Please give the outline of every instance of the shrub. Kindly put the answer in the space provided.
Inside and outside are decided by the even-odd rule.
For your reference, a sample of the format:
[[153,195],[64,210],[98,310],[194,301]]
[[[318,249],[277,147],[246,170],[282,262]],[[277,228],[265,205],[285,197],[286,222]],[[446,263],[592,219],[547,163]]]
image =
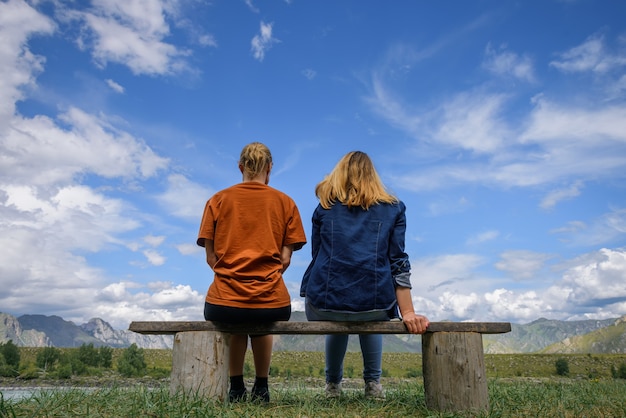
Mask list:
[[99,352],[94,347],[93,343],[88,344],[82,344],[79,348],[77,356],[80,361],[84,364],[88,366],[96,367],[99,365],[100,359]]
[[53,347],[46,347],[38,353],[36,359],[36,364],[39,368],[44,370],[44,372],[48,370],[53,370],[56,362],[60,359],[60,352],[57,348]]
[[562,376],[567,376],[569,373],[569,365],[567,359],[563,358],[559,358],[555,363],[556,371],[557,375]]
[[143,349],[139,348],[134,342],[130,347],[124,350],[118,362],[117,366],[119,373],[126,377],[141,376],[145,375],[147,367],[145,361]]
[[615,378],[626,379],[626,363],[622,363],[619,367],[620,368],[616,368],[615,365],[611,365],[611,374],[613,378]]
[[70,379],[72,376],[72,369],[71,364],[67,363],[64,364],[59,366],[56,371],[55,374],[58,379]]
[[111,347],[105,346],[101,346],[99,349],[99,366],[109,369],[112,367],[112,360],[113,350]]
[[20,355],[18,347],[14,344],[11,339],[8,342],[0,344],[0,352],[3,356],[6,364],[16,369],[19,369]]
[[34,379],[35,379],[39,377],[39,369],[34,364],[30,363],[24,367],[20,370],[19,377],[21,379],[27,380]]

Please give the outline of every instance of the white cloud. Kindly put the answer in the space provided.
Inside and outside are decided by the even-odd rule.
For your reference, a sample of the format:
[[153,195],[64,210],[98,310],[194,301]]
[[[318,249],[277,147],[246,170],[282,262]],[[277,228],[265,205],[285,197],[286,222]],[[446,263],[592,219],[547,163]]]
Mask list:
[[251,12],[256,13],[260,13],[260,10],[254,4],[252,0],[245,0],[245,4],[247,5]]
[[499,76],[511,76],[518,79],[529,82],[534,82],[535,78],[532,60],[527,56],[521,56],[515,53],[508,51],[503,47],[496,51],[491,44],[488,44],[485,50],[485,58],[483,62],[483,67],[489,71]]
[[143,239],[147,244],[153,247],[157,247],[161,245],[165,240],[165,236],[158,236],[148,235],[143,238]]
[[588,222],[577,221],[573,221],[569,223],[564,227],[549,232],[561,234],[563,241],[576,246],[589,247],[606,245],[614,242],[618,242],[620,238],[624,237],[626,233],[626,209],[622,208],[615,208]]
[[28,39],[36,35],[49,35],[56,29],[54,23],[49,19],[36,11],[25,2],[17,0],[0,2],[0,39],[2,39],[2,47],[0,51],[0,132],[1,135],[8,126],[8,122],[15,112],[15,103],[24,97],[23,88],[34,84],[36,74],[42,71],[46,58],[33,54],[26,45]]
[[195,244],[185,243],[184,244],[180,244],[175,246],[179,253],[183,255],[192,255],[197,254],[201,252],[204,252],[204,249]]
[[206,202],[214,192],[196,183],[189,181],[184,175],[178,174],[173,174],[168,177],[167,190],[156,198],[172,215],[182,218],[197,221],[202,214]]
[[151,265],[156,266],[160,266],[164,264],[166,260],[166,258],[160,253],[154,250],[148,249],[149,250],[144,250],[143,253],[146,258]]
[[505,271],[515,278],[520,279],[531,279],[535,277],[538,271],[544,267],[546,261],[552,258],[551,255],[525,250],[510,250],[503,252],[500,256],[500,260],[495,265],[496,268],[500,270]]
[[93,306],[88,307],[89,312],[97,311],[101,317],[118,329],[127,329],[130,322],[134,320],[170,321],[175,320],[203,320],[203,305],[205,295],[199,293],[186,285],[173,285],[169,283],[159,283],[154,286],[152,282],[144,286],[133,282],[117,282],[109,285],[98,292]]
[[[106,272],[93,266],[92,253],[127,248],[123,236],[142,226],[135,208],[126,201],[106,195],[120,191],[111,189],[110,184],[128,189],[136,179],[147,179],[168,166],[169,160],[159,156],[142,140],[119,128],[104,114],[94,115],[72,106],[56,117],[40,115],[26,118],[15,112],[15,103],[25,97],[25,86],[36,88],[35,75],[43,69],[44,59],[30,54],[27,42],[32,35],[53,33],[54,25],[23,2],[13,0],[0,3],[0,37],[4,40],[0,52],[0,198],[0,244],[4,249],[0,254],[0,276],[3,284],[0,288],[0,298],[4,310],[17,313],[32,313],[35,300],[37,312],[56,314],[79,323],[92,317],[94,312],[109,312],[106,307],[96,303],[95,296],[103,289],[102,297],[111,299],[124,293],[123,289],[107,288]],[[121,179],[127,182],[105,184],[101,189],[81,184],[85,175],[105,179]],[[162,264],[165,258],[155,252],[146,254],[154,264]],[[110,311],[119,312],[124,309],[121,303]],[[138,4],[129,1],[120,10]],[[109,80],[109,86],[115,89],[117,84]],[[132,9],[140,15],[144,12]],[[144,22],[150,28],[151,22]]]
[[273,23],[267,23],[261,22],[260,25],[260,33],[254,36],[251,42],[251,47],[252,53],[255,59],[259,61],[263,61],[266,53],[274,44],[280,42],[280,41],[272,36]]
[[110,79],[105,80],[105,81],[109,87],[117,93],[122,94],[123,94],[125,90],[124,87],[114,81]]
[[315,78],[317,73],[316,72],[315,70],[308,68],[301,71],[302,75],[309,80],[311,80]]
[[0,170],[0,182],[25,182],[36,185],[48,185],[71,181],[76,175],[90,173],[106,177],[149,177],[167,166],[168,160],[157,155],[142,141],[110,124],[103,116],[97,117],[76,108],[70,108],[67,112],[59,116],[59,121],[70,128],[64,130],[53,120],[45,116],[37,116],[32,119],[15,117],[12,122],[12,128],[0,143],[2,166]]
[[[416,310],[427,315],[432,320],[490,320],[522,323],[542,317],[564,320],[599,318],[615,318],[623,315],[626,304],[626,249],[610,249],[604,248],[573,259],[552,268],[561,276],[534,281],[533,290],[511,287],[511,282],[502,287],[503,282],[477,278],[478,274],[474,271],[478,264],[464,257],[439,257],[426,263],[417,262],[413,269],[413,275],[417,275],[417,271],[423,271],[416,280],[412,291]],[[503,260],[499,263],[503,271],[518,273],[523,277],[530,278],[528,272],[540,270],[549,256],[525,251],[511,251],[503,254]],[[442,273],[434,280],[443,280],[447,277],[462,277],[458,280],[449,280],[440,286],[427,288],[428,277],[437,275],[433,268],[447,269],[448,273]]]
[[613,55],[607,51],[605,46],[604,37],[600,35],[593,35],[580,45],[560,54],[560,60],[555,60],[549,63],[551,66],[565,72],[584,72],[605,73],[618,67],[626,65],[626,56],[623,52]]
[[206,46],[217,47],[218,45],[217,41],[213,35],[209,34],[203,34],[198,36],[198,43],[201,45]]
[[450,292],[444,292],[439,298],[441,312],[438,315],[444,315],[442,319],[450,317],[446,314],[452,315],[451,318],[466,318],[475,319],[475,312],[482,302],[480,297],[476,293],[462,294]]
[[453,254],[440,256],[417,258],[411,258],[411,280],[414,287],[424,288],[426,286],[429,292],[441,287],[445,288],[456,282],[466,280],[470,278],[473,270],[485,262],[481,257],[470,254]]
[[78,41],[79,46],[92,49],[92,55],[99,65],[104,66],[110,62],[117,63],[128,66],[134,74],[145,74],[150,75],[171,74],[187,69],[187,64],[184,59],[191,53],[187,50],[181,49],[163,41],[170,34],[169,26],[165,19],[166,10],[161,2],[148,0],[100,0],[93,3],[94,7],[86,12],[67,11],[68,16],[81,19],[85,26],[82,36]]
[[554,190],[547,194],[541,202],[540,207],[544,209],[552,209],[559,202],[565,199],[576,197],[580,195],[580,190],[582,187],[582,182],[578,181],[566,188]]
[[561,281],[555,284],[549,291],[556,300],[558,296],[563,311],[573,313],[578,317],[592,316],[597,312],[609,313],[609,317],[618,316],[619,309],[626,303],[626,252],[623,248],[617,249],[610,249],[604,248],[581,256],[568,262]]
[[545,303],[535,291],[530,291],[518,293],[504,289],[497,289],[492,292],[485,294],[485,302],[487,303],[489,314],[496,318],[510,318],[517,322],[522,322],[536,319],[541,317],[550,316],[551,307]]
[[475,245],[496,239],[500,235],[499,231],[495,230],[489,230],[480,233],[472,237],[468,238],[467,243],[469,245]]

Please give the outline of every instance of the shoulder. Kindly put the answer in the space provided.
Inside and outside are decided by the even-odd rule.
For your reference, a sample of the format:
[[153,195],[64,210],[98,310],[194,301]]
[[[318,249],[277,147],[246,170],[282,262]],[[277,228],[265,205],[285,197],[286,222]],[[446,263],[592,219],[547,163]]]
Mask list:
[[266,186],[268,193],[272,193],[273,194],[278,198],[287,203],[295,205],[295,201],[286,193],[270,186]]
[[376,207],[380,208],[384,210],[398,210],[402,211],[406,209],[406,207],[403,201],[399,200],[398,201],[391,203],[381,203],[373,206],[371,207]]

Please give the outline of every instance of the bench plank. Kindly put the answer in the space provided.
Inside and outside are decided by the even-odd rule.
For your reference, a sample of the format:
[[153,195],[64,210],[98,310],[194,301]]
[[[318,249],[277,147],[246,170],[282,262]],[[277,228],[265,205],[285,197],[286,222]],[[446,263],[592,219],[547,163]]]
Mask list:
[[[142,334],[175,334],[179,332],[198,331],[219,331],[234,334],[292,334],[311,335],[334,334],[408,334],[407,330],[402,321],[359,322],[309,321],[282,321],[260,324],[231,324],[217,323],[210,321],[132,321],[128,330]],[[472,332],[484,334],[494,334],[507,333],[511,331],[511,324],[507,322],[431,322],[427,332]]]

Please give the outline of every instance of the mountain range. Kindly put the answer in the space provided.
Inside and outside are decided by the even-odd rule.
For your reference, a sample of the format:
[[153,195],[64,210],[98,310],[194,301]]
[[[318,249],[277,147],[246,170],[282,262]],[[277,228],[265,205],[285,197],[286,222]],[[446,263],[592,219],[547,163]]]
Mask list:
[[[489,354],[510,353],[563,353],[622,354],[626,353],[626,315],[619,318],[596,320],[564,321],[541,318],[527,324],[512,324],[512,331],[507,334],[483,335],[484,352]],[[12,340],[17,346],[38,347],[52,346],[57,347],[78,347],[85,344],[123,348],[135,343],[138,347],[150,349],[172,349],[173,337],[166,335],[144,335],[125,330],[116,330],[107,322],[99,318],[94,318],[81,325],[77,325],[58,316],[30,315],[15,316],[5,313],[0,313],[0,344]],[[324,351],[324,336],[308,335],[276,335],[274,349],[278,351]],[[421,335],[384,335],[384,352],[421,352]],[[358,336],[350,336],[348,351],[359,351]],[[306,321],[304,312],[292,312],[291,321]]]

